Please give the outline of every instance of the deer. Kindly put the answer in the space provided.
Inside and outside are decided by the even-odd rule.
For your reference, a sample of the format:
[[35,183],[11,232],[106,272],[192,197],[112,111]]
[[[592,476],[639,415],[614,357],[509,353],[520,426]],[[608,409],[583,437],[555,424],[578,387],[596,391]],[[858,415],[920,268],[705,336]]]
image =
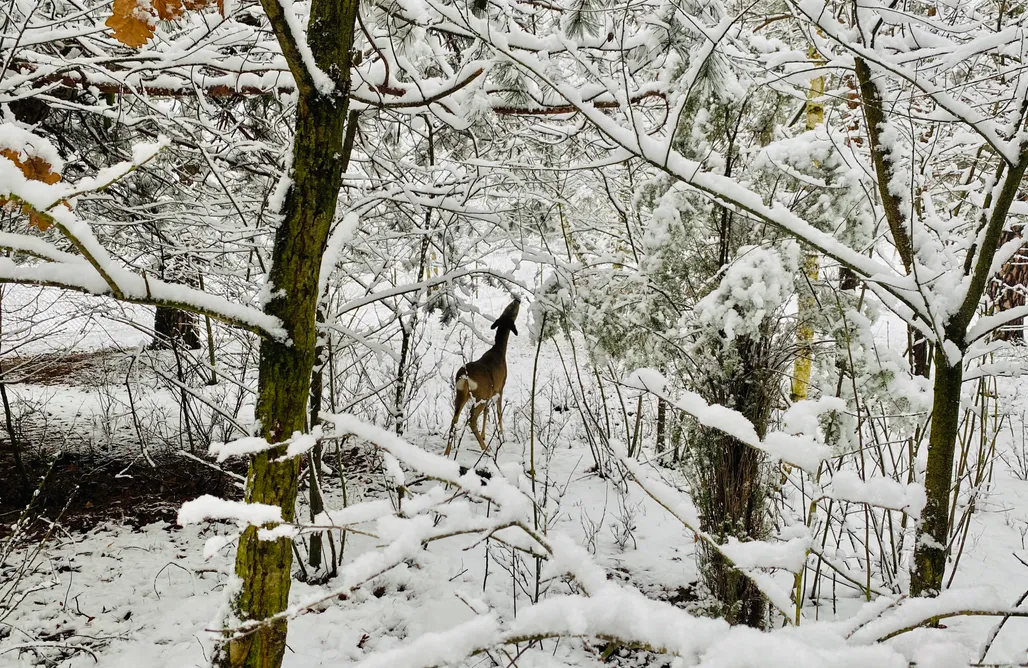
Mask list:
[[[507,376],[506,351],[510,332],[519,335],[515,322],[520,308],[520,299],[515,298],[490,327],[496,330],[494,345],[479,358],[460,367],[455,378],[455,391],[454,412],[444,456],[449,456],[455,437],[460,416],[465,405],[473,397],[470,426],[483,451],[489,450],[485,439],[486,409],[495,399],[495,404],[499,434],[503,437],[502,412],[502,395]],[[481,414],[482,418],[481,432],[477,427],[478,418]]]

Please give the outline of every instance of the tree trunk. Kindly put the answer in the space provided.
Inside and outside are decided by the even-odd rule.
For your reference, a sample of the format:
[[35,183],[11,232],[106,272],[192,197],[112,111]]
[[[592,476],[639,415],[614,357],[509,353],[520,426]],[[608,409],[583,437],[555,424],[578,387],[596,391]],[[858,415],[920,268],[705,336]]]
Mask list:
[[[208,357],[210,368],[210,376],[207,385],[218,385],[216,368],[215,345],[211,319],[209,316],[204,316],[208,351]],[[202,272],[198,279],[200,291],[205,289]]]
[[[948,525],[953,463],[960,422],[960,393],[963,376],[962,359],[951,367],[942,345],[935,345],[935,363],[934,398],[925,483],[927,502],[916,536],[913,571],[911,575],[911,594],[915,596],[937,595],[941,590],[947,555]],[[962,302],[945,327],[945,338],[963,354],[966,350],[965,336],[988,286],[993,261],[1001,242],[1007,216],[1028,168],[1028,146],[1022,143],[1017,163],[1009,169],[1002,165],[996,168],[997,187],[984,200],[983,230],[979,247],[970,249],[965,264],[965,273],[971,279]]]
[[[794,362],[791,396],[793,403],[807,399],[812,370],[815,329],[814,323],[819,305],[812,286],[819,280],[820,260],[818,253],[809,251],[805,253],[802,270],[808,284],[799,288],[796,339],[798,354]],[[822,99],[825,91],[826,77],[822,75],[811,80],[805,107],[807,131],[813,131],[824,122],[824,107]],[[822,63],[816,47],[812,44],[807,50],[812,62]]]
[[[701,527],[723,544],[732,536],[743,542],[767,539],[766,486],[763,482],[763,455],[756,450],[714,429],[705,429],[700,437],[708,440],[701,447],[710,450],[711,464],[717,468],[711,471],[712,485],[702,493],[707,499],[701,506]],[[730,623],[764,629],[767,623],[768,601],[752,581],[737,569],[719,552],[707,544],[697,542],[701,578],[718,607],[715,613]]]
[[908,359],[911,371],[915,376],[919,376],[925,378],[929,378],[931,370],[930,364],[932,347],[930,343],[920,331],[915,327],[908,324],[907,328],[908,338]]
[[[282,221],[275,234],[272,264],[267,280],[277,295],[266,304],[266,312],[281,319],[287,338],[261,341],[256,416],[261,435],[270,443],[279,443],[304,430],[317,337],[316,314],[320,265],[335,212],[342,174],[342,147],[347,115],[354,26],[359,0],[312,0],[307,40],[320,71],[327,72],[335,87],[330,91],[319,90],[315,79],[306,68],[282,7],[276,0],[261,0],[299,88],[293,155],[292,181],[281,209]],[[288,601],[292,561],[292,539],[258,540],[256,527],[248,527],[239,539],[235,570],[241,584],[231,606],[239,621],[266,619],[285,610]],[[294,520],[300,459],[278,460],[286,453],[283,445],[254,456],[249,465],[245,501],[279,506],[286,522]],[[245,636],[231,638],[216,660],[219,666],[274,668],[281,665],[286,645],[287,621],[282,618],[264,624]]]
[[819,307],[816,296],[813,292],[813,285],[818,279],[820,267],[819,255],[809,252],[804,255],[803,274],[808,280],[799,288],[796,338],[797,356],[795,360],[791,388],[791,400],[795,402],[807,399],[811,379],[815,330],[814,323]]
[[[1001,313],[1007,310],[1025,305],[1025,291],[1028,284],[1028,262],[1025,257],[1028,253],[1028,248],[1022,247],[1001,269],[998,275],[989,283],[988,294],[996,312]],[[1013,343],[1022,343],[1024,339],[1024,318],[1017,318],[1002,328],[995,331],[993,335],[995,340],[1003,340]],[[1011,230],[1005,230],[1000,242],[1001,246],[1017,237],[1017,233]]]
[[657,398],[657,413],[656,436],[656,453],[662,454],[665,446],[666,438],[666,403],[663,399]]
[[[743,542],[767,539],[769,531],[768,485],[764,455],[717,429],[700,427],[691,441],[694,445],[689,459],[693,475],[697,482],[695,499],[703,530],[714,536],[720,544],[733,537]],[[767,368],[768,340],[741,338],[734,344],[738,353],[739,363],[734,373],[719,380],[721,396],[711,396],[719,403],[730,404],[752,422],[761,438],[766,434],[773,398],[777,391],[777,375]],[[717,607],[713,612],[730,623],[765,629],[768,619],[768,602],[757,586],[713,548],[701,542],[697,552],[701,579]]]
[[960,395],[963,372],[962,361],[951,365],[940,347],[936,347],[935,359],[934,399],[929,444],[929,453],[925,478],[927,501],[922,518],[911,581],[911,596],[935,596],[940,591],[947,558],[947,546],[949,538],[949,513],[953,463],[960,420]]
[[201,346],[197,320],[195,315],[175,308],[163,306],[157,306],[155,310],[154,325],[154,337],[151,347],[155,349],[171,349],[173,342],[179,344],[191,350],[198,350]]
[[[321,476],[323,456],[323,442],[319,439],[309,454],[308,462],[309,470],[309,501],[310,519],[313,523],[324,509],[323,496],[321,490]],[[320,412],[322,403],[324,383],[325,350],[323,339],[319,339],[315,351],[315,367],[313,371],[310,391],[309,424],[312,429],[320,423]],[[317,530],[311,534],[308,562],[315,574],[321,568],[323,547],[323,532]],[[315,321],[319,324],[324,322],[324,308],[318,308]]]

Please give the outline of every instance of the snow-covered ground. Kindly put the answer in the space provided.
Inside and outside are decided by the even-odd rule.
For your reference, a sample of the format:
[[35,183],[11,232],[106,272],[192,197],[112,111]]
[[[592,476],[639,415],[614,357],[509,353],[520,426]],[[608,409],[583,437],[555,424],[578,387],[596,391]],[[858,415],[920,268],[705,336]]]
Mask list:
[[[210,538],[236,530],[231,523],[184,526],[157,522],[139,529],[106,523],[85,533],[58,532],[30,569],[29,580],[39,585],[5,618],[0,617],[0,666],[44,665],[122,667],[204,666],[210,654],[216,621],[225,607],[234,551],[231,543],[204,557]],[[416,560],[388,571],[344,600],[333,601],[290,622],[286,667],[345,666],[376,652],[400,646],[425,633],[448,630],[487,606],[506,618],[514,616],[535,597],[534,563],[499,543],[474,536],[433,542]],[[537,466],[540,482],[548,487],[549,531],[565,533],[587,549],[613,580],[628,582],[651,597],[689,606],[695,574],[695,536],[630,482],[597,477],[578,415],[571,408],[562,359],[551,344],[543,345],[540,358],[536,412],[538,421]],[[1012,606],[1028,586],[1028,548],[1028,482],[1016,478],[1004,459],[996,461],[994,487],[979,501],[953,586],[991,586],[1001,600]],[[451,331],[429,327],[425,368],[441,370],[426,381],[405,439],[418,447],[441,454],[450,417],[450,375],[463,360],[481,354],[488,345],[470,338],[460,352]],[[959,666],[975,660],[997,618],[947,619],[947,629],[914,631],[889,642],[917,657],[919,666]],[[522,335],[510,340],[505,418],[507,432],[497,462],[528,468],[529,398],[536,345],[521,326]],[[48,396],[53,412],[91,424],[104,405],[82,387],[48,385],[20,387],[24,396]],[[543,650],[521,656],[517,666],[599,664],[603,641],[544,641]],[[986,662],[1025,662],[1027,620],[1011,619],[995,640]],[[353,476],[347,491],[350,504],[369,498],[383,487],[383,473],[375,468]],[[379,539],[350,532],[346,537],[344,563],[377,548]],[[123,323],[105,339],[123,346],[139,345],[138,330]],[[306,600],[334,586],[293,582],[292,601]],[[473,467],[479,454],[470,433],[464,433],[459,459]],[[341,490],[335,479],[328,478],[326,507],[342,508]],[[730,665],[762,665],[759,639],[746,659],[738,655]],[[157,387],[148,398],[154,410],[176,397]],[[1000,449],[1020,447],[1021,434],[1006,429],[1001,438]],[[499,313],[506,299],[496,294],[481,305],[485,313]],[[837,607],[840,618],[852,614],[861,602],[850,596]],[[1023,402],[1017,382],[1004,384],[1010,406]],[[570,585],[558,579],[543,582],[544,591],[567,593]],[[810,619],[831,620],[832,609],[824,606],[806,611]],[[106,346],[103,335],[90,330],[76,339]],[[659,666],[662,659],[641,654],[636,660]],[[490,665],[489,657],[468,658],[467,665]],[[775,578],[786,589],[792,575],[780,572]],[[25,552],[17,552],[8,563],[20,565]],[[886,340],[888,326],[879,325],[879,338]],[[678,474],[661,470],[674,483]],[[421,483],[418,492],[436,483]]]

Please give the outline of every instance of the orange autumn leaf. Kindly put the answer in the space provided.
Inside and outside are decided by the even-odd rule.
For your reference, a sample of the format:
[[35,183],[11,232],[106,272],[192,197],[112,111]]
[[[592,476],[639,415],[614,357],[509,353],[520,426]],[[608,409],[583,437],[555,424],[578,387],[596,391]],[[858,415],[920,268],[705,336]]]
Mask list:
[[201,11],[215,4],[221,16],[225,18],[225,11],[224,0],[183,0],[185,9],[193,11]]
[[47,231],[51,225],[50,221],[33,211],[28,211],[29,219],[29,224],[43,232]]
[[114,38],[123,44],[135,48],[141,47],[154,35],[153,17],[152,12],[139,6],[137,0],[114,0],[112,16],[104,23],[112,30]]
[[60,174],[53,171],[51,165],[43,159],[38,157],[31,157],[25,164],[20,166],[27,178],[41,181],[49,185],[53,185],[61,180]]
[[51,185],[58,182],[61,178],[60,174],[52,171],[52,166],[44,159],[34,155],[23,161],[19,153],[9,148],[0,149],[0,155],[6,158],[15,164],[22,172],[27,179],[41,181]]
[[183,0],[152,0],[152,5],[159,19],[168,21],[176,19],[183,14]]
[[220,13],[224,17],[224,0],[150,0],[149,5],[140,5],[141,0],[114,0],[112,16],[107,19],[106,24],[112,30],[114,38],[129,47],[140,48],[154,35],[156,20],[172,21],[181,17],[186,10],[198,11],[216,3]]
[[[19,153],[9,148],[0,149],[0,155],[14,163],[27,179],[38,181],[51,185],[61,180],[60,174],[52,170],[52,165],[42,158],[37,156],[31,156],[24,160]],[[23,206],[21,210],[29,216],[29,224],[41,231],[46,231],[51,225],[48,220],[27,206]],[[2,198],[0,205],[8,205],[8,200]]]

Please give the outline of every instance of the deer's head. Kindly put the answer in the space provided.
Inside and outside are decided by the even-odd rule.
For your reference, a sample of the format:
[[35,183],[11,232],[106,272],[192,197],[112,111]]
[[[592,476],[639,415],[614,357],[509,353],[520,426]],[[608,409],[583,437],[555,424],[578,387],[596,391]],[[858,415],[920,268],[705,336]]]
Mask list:
[[491,329],[506,329],[518,336],[518,331],[515,323],[520,307],[520,299],[516,298],[504,309],[501,315],[497,318],[491,326]]

